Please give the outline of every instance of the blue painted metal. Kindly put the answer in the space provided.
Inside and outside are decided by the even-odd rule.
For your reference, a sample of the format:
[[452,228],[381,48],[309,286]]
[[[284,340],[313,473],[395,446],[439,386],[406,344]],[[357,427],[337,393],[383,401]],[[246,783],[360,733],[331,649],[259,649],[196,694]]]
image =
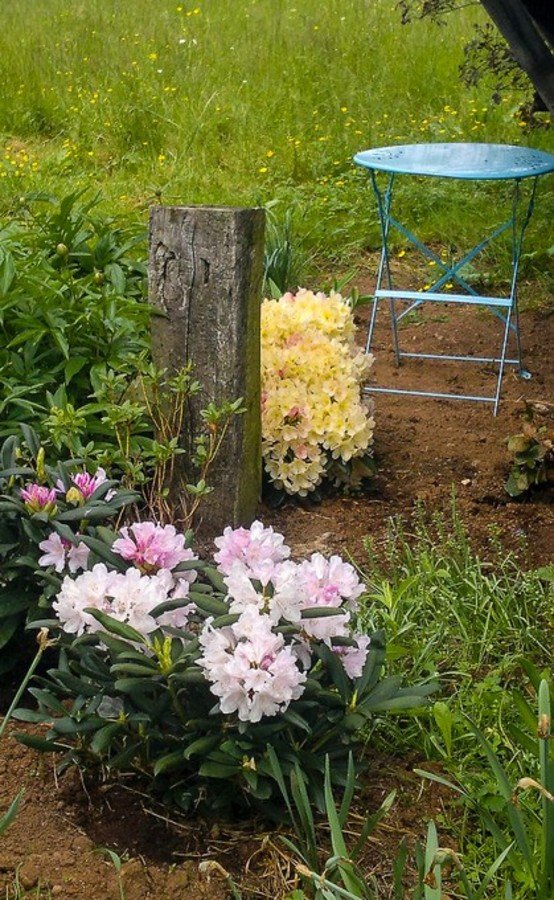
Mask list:
[[373,296],[388,298],[407,299],[417,300],[418,304],[429,301],[451,303],[460,303],[476,305],[483,305],[508,308],[512,305],[509,297],[505,298],[478,296],[480,295],[468,295],[445,293],[440,293],[430,290],[419,291],[378,289]]
[[[479,357],[471,355],[454,355],[427,353],[420,353],[401,351],[400,356],[408,358],[431,359],[454,361],[465,361],[479,363],[500,363],[500,357]],[[503,361],[507,364],[519,365],[519,358],[507,358]]]
[[416,390],[407,390],[391,388],[366,387],[362,390],[367,393],[381,393],[402,395],[418,396],[441,399],[451,399],[495,403],[495,397],[486,397],[478,395],[470,395],[447,393],[432,392]]
[[433,143],[429,144],[403,145],[372,149],[358,153],[353,159],[356,163],[369,169],[402,174],[424,175],[469,180],[506,180],[534,177],[554,171],[554,156],[546,152],[525,147],[511,145],[479,143]]
[[[505,364],[518,365],[520,377],[531,378],[530,373],[523,369],[517,300],[517,280],[524,236],[533,211],[538,177],[554,171],[554,155],[529,148],[504,145],[453,143],[412,145],[381,148],[360,152],[353,158],[356,163],[368,169],[378,209],[382,245],[365,352],[370,352],[380,300],[388,300],[390,313],[393,347],[397,366],[405,358],[440,359],[499,364],[494,397],[485,397],[391,388],[367,387],[365,391],[489,402],[494,405],[493,414],[497,415]],[[408,174],[470,180],[514,180],[511,216],[455,263],[449,265],[391,213],[392,197],[395,175]],[[504,325],[500,354],[496,357],[457,356],[440,354],[406,353],[400,349],[398,325],[402,318],[426,302],[480,305],[487,307]],[[481,296],[463,277],[462,270],[494,240],[507,230],[511,231],[512,255],[512,276],[509,296],[504,297]],[[391,227],[398,231],[426,257],[434,262],[442,273],[430,288],[419,291],[404,291],[393,288],[389,251],[389,237]],[[506,359],[509,333],[516,335],[517,359]],[[522,196],[521,181],[526,178],[533,178],[526,205]],[[455,282],[465,293],[442,293],[441,289],[447,282]],[[376,174],[380,170],[389,174],[385,190],[380,189]],[[410,305],[400,313],[396,312],[396,302],[406,302]]]

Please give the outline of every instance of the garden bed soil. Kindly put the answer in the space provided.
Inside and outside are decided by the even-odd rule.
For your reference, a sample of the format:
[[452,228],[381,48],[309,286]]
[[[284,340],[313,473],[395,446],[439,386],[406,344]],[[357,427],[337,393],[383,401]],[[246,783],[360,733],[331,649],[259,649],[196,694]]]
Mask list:
[[[261,516],[282,531],[298,556],[315,551],[349,553],[363,566],[367,558],[363,538],[371,536],[377,548],[385,538],[390,516],[399,516],[408,523],[418,503],[424,503],[429,514],[440,512],[449,518],[454,490],[459,515],[467,527],[474,547],[485,559],[490,550],[490,530],[495,530],[504,546],[519,553],[523,566],[544,565],[554,554],[554,487],[542,487],[523,500],[512,500],[503,488],[511,465],[506,438],[521,431],[525,400],[548,405],[554,412],[554,369],[550,352],[554,338],[554,311],[543,296],[540,310],[524,310],[520,318],[525,367],[533,374],[529,381],[519,378],[515,366],[506,367],[498,416],[493,418],[492,404],[374,393],[376,424],[374,450],[378,471],[368,492],[358,496],[329,498],[317,505],[292,503],[273,511],[263,509]],[[429,303],[403,322],[399,332],[401,348],[413,352],[493,356],[499,352],[503,325],[492,314],[479,308]],[[395,364],[387,309],[379,311],[373,347],[375,361],[369,378],[372,384],[397,388],[493,396],[496,383],[495,370],[487,365],[429,360],[405,360],[399,370]],[[393,262],[407,288],[415,286],[411,267],[404,260]],[[358,307],[359,340],[364,342],[369,318],[369,306]],[[536,300],[536,286],[524,283],[521,288],[522,297]],[[373,278],[358,282],[361,294],[372,291]]]
[[[278,900],[299,884],[289,857],[278,836],[278,829],[269,830],[260,822],[231,823],[191,820],[152,802],[134,781],[105,784],[84,783],[74,769],[57,778],[51,756],[40,756],[15,741],[14,731],[35,731],[36,727],[16,724],[9,729],[0,758],[0,810],[5,810],[17,792],[23,788],[25,792],[19,814],[0,842],[0,894],[10,899],[16,873],[25,897],[88,900],[120,900],[118,874],[105,849],[113,849],[122,861],[121,882],[126,900],[223,900],[233,896],[226,873],[239,885],[244,900],[259,898]],[[379,756],[373,759],[347,830],[351,836],[360,832],[362,815],[377,808],[391,789],[398,791],[394,807],[368,843],[363,859],[363,870],[379,878],[385,895],[397,846],[403,838],[424,840],[426,821],[444,816],[446,806],[452,802],[448,791],[435,783],[423,782],[412,770],[423,762],[413,757],[400,759]]]
[[[378,551],[392,514],[409,521],[418,501],[424,501],[428,511],[449,514],[453,487],[457,495],[457,507],[476,549],[486,558],[491,526],[505,545],[521,554],[525,565],[541,565],[551,559],[554,542],[554,513],[552,489],[536,493],[522,503],[510,500],[503,488],[509,466],[506,437],[520,430],[523,399],[545,403],[553,397],[554,375],[547,351],[554,336],[554,316],[529,310],[520,316],[526,363],[534,378],[522,382],[510,368],[506,374],[499,417],[493,418],[491,405],[376,394],[375,454],[379,469],[369,491],[358,496],[328,498],[317,506],[292,504],[277,510],[262,508],[259,516],[282,531],[298,556],[316,551],[350,553],[362,566],[367,558],[363,538],[370,534]],[[6,737],[0,756],[0,810],[4,810],[21,787],[26,789],[19,816],[0,842],[0,893],[13,884],[17,870],[22,888],[35,894],[37,884],[49,888],[51,897],[108,900],[120,897],[114,864],[98,848],[113,848],[122,859],[121,878],[127,900],[193,898],[215,900],[232,895],[224,873],[228,870],[241,886],[244,897],[283,897],[286,891],[284,854],[273,832],[265,837],[252,822],[247,826],[189,822],[148,804],[133,784],[85,786],[74,771],[56,779],[51,758],[41,757]],[[436,785],[424,787],[412,771],[418,760],[372,759],[361,800],[364,809],[375,809],[390,789],[396,786],[400,798],[368,847],[364,867],[383,879],[401,836],[421,834],[424,823],[439,813],[446,794]],[[429,307],[401,328],[402,346],[419,351],[465,352],[486,355],[500,343],[499,321],[473,308]],[[449,390],[490,394],[495,376],[484,366],[412,360],[397,371],[390,348],[387,316],[383,314],[377,327],[372,378],[376,383],[439,391]],[[361,326],[367,323],[369,308],[362,308],[358,315]],[[199,862],[216,863],[201,876]],[[289,869],[288,887],[294,885],[294,871]]]

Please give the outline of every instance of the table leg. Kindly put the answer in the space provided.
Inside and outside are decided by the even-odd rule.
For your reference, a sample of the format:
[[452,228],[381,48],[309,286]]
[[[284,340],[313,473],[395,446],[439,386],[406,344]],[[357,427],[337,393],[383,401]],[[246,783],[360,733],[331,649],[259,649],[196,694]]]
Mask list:
[[497,415],[500,399],[500,395],[504,370],[506,358],[506,353],[508,340],[510,329],[510,323],[512,311],[512,308],[509,308],[505,320],[505,326],[501,350],[499,362],[499,369],[497,379],[497,386],[495,396],[493,412],[493,417]]
[[[389,300],[392,335],[396,364],[400,366],[403,356],[436,359],[499,363],[496,390],[494,397],[485,397],[370,387],[365,389],[370,392],[394,393],[457,399],[478,400],[494,404],[494,416],[498,411],[505,364],[514,364],[518,366],[520,377],[527,379],[532,375],[523,368],[519,318],[517,283],[524,236],[533,211],[538,176],[534,177],[526,209],[520,186],[521,179],[514,179],[514,189],[512,202],[512,216],[476,245],[461,259],[449,265],[391,214],[392,195],[395,173],[391,173],[385,190],[380,189],[377,180],[375,170],[370,170],[372,187],[377,203],[382,245],[365,352],[370,352],[380,298]],[[448,294],[439,294],[440,289],[450,280],[455,281],[468,295],[473,303],[480,302],[502,321],[504,327],[499,357],[484,358],[438,354],[402,353],[399,345],[398,324],[403,317],[429,299],[435,301],[448,302]],[[506,230],[511,230],[512,240],[512,277],[509,297],[500,298],[483,297],[462,277],[463,268]],[[404,299],[402,292],[394,290],[390,262],[388,239],[391,226],[399,231],[425,256],[434,261],[442,273],[430,289],[421,292],[421,299],[413,292],[406,292],[410,295]],[[514,332],[517,345],[517,359],[506,359],[510,332]],[[399,300],[414,301],[397,316],[395,302]],[[464,296],[452,295],[452,302],[464,303]],[[500,307],[507,309],[506,315],[500,311]],[[383,280],[388,289],[382,290]]]
[[517,280],[525,233],[533,212],[538,178],[534,177],[527,206],[521,219],[520,212],[523,201],[521,196],[520,181],[516,180],[514,186],[513,202],[512,255],[512,278],[510,296],[514,311],[516,344],[519,363],[519,373],[521,377],[527,380],[532,377],[530,372],[525,369],[523,365],[519,317]]
[[[381,233],[382,247],[377,276],[376,290],[380,290],[384,274],[389,290],[392,290],[392,276],[390,265],[388,238],[391,222],[390,212],[395,175],[391,173],[384,195],[378,186],[375,171],[370,171],[372,186],[377,204]],[[394,299],[389,299],[389,306],[393,344],[397,366],[401,364],[396,312]],[[369,352],[371,345],[379,301],[377,295],[374,298],[366,346],[366,351]]]

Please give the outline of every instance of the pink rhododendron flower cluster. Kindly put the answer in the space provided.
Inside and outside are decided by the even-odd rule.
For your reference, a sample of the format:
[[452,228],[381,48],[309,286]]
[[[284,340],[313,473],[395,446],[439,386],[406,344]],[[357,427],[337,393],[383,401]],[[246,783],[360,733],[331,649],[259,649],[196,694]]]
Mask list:
[[241,721],[258,722],[264,716],[272,716],[285,711],[291,701],[300,698],[307,675],[298,668],[292,648],[286,645],[283,636],[273,631],[271,619],[253,607],[249,607],[242,614],[237,622],[230,627],[214,629],[209,619],[200,637],[203,654],[199,662],[211,684],[211,690],[219,699],[219,705],[222,712],[228,714],[236,712]]
[[335,637],[348,635],[351,613],[356,611],[358,598],[364,589],[353,567],[334,554],[329,560],[315,552],[309,559],[297,564],[289,560],[290,550],[284,543],[284,539],[270,529],[264,529],[262,523],[256,521],[249,530],[242,528],[234,530],[227,528],[221,538],[215,539],[219,550],[215,557],[227,588],[231,612],[240,612],[252,606],[268,614],[275,624],[282,618],[292,623],[300,622],[302,610],[319,607],[337,607],[337,615],[302,620],[302,629],[308,636],[327,641]]
[[235,562],[239,561],[249,576],[262,580],[267,571],[268,563],[278,563],[290,557],[290,549],[285,545],[283,536],[275,532],[272,527],[265,528],[261,522],[257,521],[248,529],[241,527],[234,529],[228,526],[221,537],[215,539],[215,543],[218,549],[214,556],[220,572],[226,575],[230,574]]
[[[185,547],[185,536],[178,533],[172,525],[161,526],[152,522],[146,521],[122,528],[120,533],[122,536],[113,543],[112,550],[127,560],[132,562],[145,573],[150,573],[162,569],[172,569],[184,561],[196,559],[195,554],[189,549]],[[192,572],[186,574],[190,581],[194,580],[196,573]]]
[[[180,629],[184,645],[196,635],[202,652],[196,662],[224,714],[236,713],[241,721],[255,721],[284,712],[290,703],[301,696],[319,644],[324,643],[340,657],[347,676],[354,680],[361,675],[368,654],[369,637],[351,634],[351,620],[363,587],[353,566],[334,555],[327,559],[320,552],[301,562],[293,562],[283,536],[257,521],[249,528],[226,529],[216,541],[215,559],[227,590],[224,605],[239,620],[220,628],[201,602],[208,585],[200,585],[196,594],[190,590],[198,571],[174,571],[183,562],[196,559],[174,527],[145,522],[123,528],[111,548],[130,564],[125,573],[110,571],[102,562],[75,578],[66,577],[53,606],[64,629],[74,634],[99,631],[102,627],[86,609],[91,607],[130,625],[146,637],[161,627]],[[66,564],[74,572],[81,547],[68,548],[55,534],[45,543],[42,564],[54,564],[60,572]],[[176,608],[154,616],[155,608],[169,600],[182,602]],[[317,614],[331,609],[335,614]]]
[[27,509],[31,512],[39,512],[44,511],[49,514],[55,512],[57,495],[55,489],[50,489],[37,483],[28,483],[26,487],[21,489],[20,494]]
[[334,636],[346,636],[349,632],[348,626],[352,612],[357,612],[357,600],[364,590],[352,565],[343,561],[339,556],[334,555],[327,559],[320,553],[314,553],[311,557],[298,565],[298,580],[302,587],[306,598],[303,608],[307,609],[315,607],[335,607],[343,612],[340,617],[326,617],[306,620],[304,626],[307,633],[313,637],[328,641]]

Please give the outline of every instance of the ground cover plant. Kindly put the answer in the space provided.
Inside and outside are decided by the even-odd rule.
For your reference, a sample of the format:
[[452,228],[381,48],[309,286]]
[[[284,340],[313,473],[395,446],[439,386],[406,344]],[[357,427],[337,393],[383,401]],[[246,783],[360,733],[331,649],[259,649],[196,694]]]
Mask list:
[[[370,567],[365,573],[368,585],[360,613],[363,625],[386,628],[389,640],[389,654],[396,670],[410,677],[440,677],[449,703],[441,701],[422,733],[418,723],[398,734],[398,740],[425,741],[426,751],[448,761],[457,740],[459,752],[466,741],[470,752],[473,739],[465,733],[461,713],[471,714],[482,728],[495,728],[507,712],[499,701],[503,694],[503,687],[516,685],[521,671],[521,660],[528,659],[540,668],[550,664],[550,621],[552,598],[551,586],[542,579],[540,572],[523,570],[515,555],[504,552],[498,536],[491,532],[489,561],[473,551],[468,530],[462,523],[454,500],[450,517],[437,516],[431,521],[427,520],[424,508],[420,507],[408,529],[400,520],[392,522],[387,541],[377,556],[369,538]],[[440,603],[441,616],[429,633],[428,620]]]
[[554,482],[554,429],[551,425],[552,409],[548,404],[526,404],[521,432],[510,437],[507,442],[508,450],[512,458],[512,464],[505,488],[508,494],[513,497],[525,496],[534,487],[545,488]]
[[[545,829],[552,829],[552,801],[535,786],[541,783],[548,794],[552,794],[552,749],[547,738],[537,744],[537,734],[550,734],[550,715],[545,708],[537,715],[537,695],[550,689],[552,588],[542,571],[523,571],[514,556],[503,551],[496,535],[492,534],[488,563],[475,553],[454,505],[450,522],[441,517],[429,522],[421,508],[410,529],[394,522],[385,546],[377,557],[368,540],[371,564],[367,575],[369,591],[362,601],[361,616],[367,627],[384,627],[387,632],[391,669],[408,678],[439,677],[443,695],[419,717],[400,721],[394,740],[407,751],[423,746],[427,757],[437,760],[454,779],[453,790],[466,806],[462,820],[446,818],[441,824],[442,841],[454,840],[474,889],[498,854],[503,854],[503,879],[511,881],[514,896],[547,897],[553,861],[545,852]],[[378,728],[371,732],[371,741],[379,741]],[[521,788],[532,796],[518,797]]]

